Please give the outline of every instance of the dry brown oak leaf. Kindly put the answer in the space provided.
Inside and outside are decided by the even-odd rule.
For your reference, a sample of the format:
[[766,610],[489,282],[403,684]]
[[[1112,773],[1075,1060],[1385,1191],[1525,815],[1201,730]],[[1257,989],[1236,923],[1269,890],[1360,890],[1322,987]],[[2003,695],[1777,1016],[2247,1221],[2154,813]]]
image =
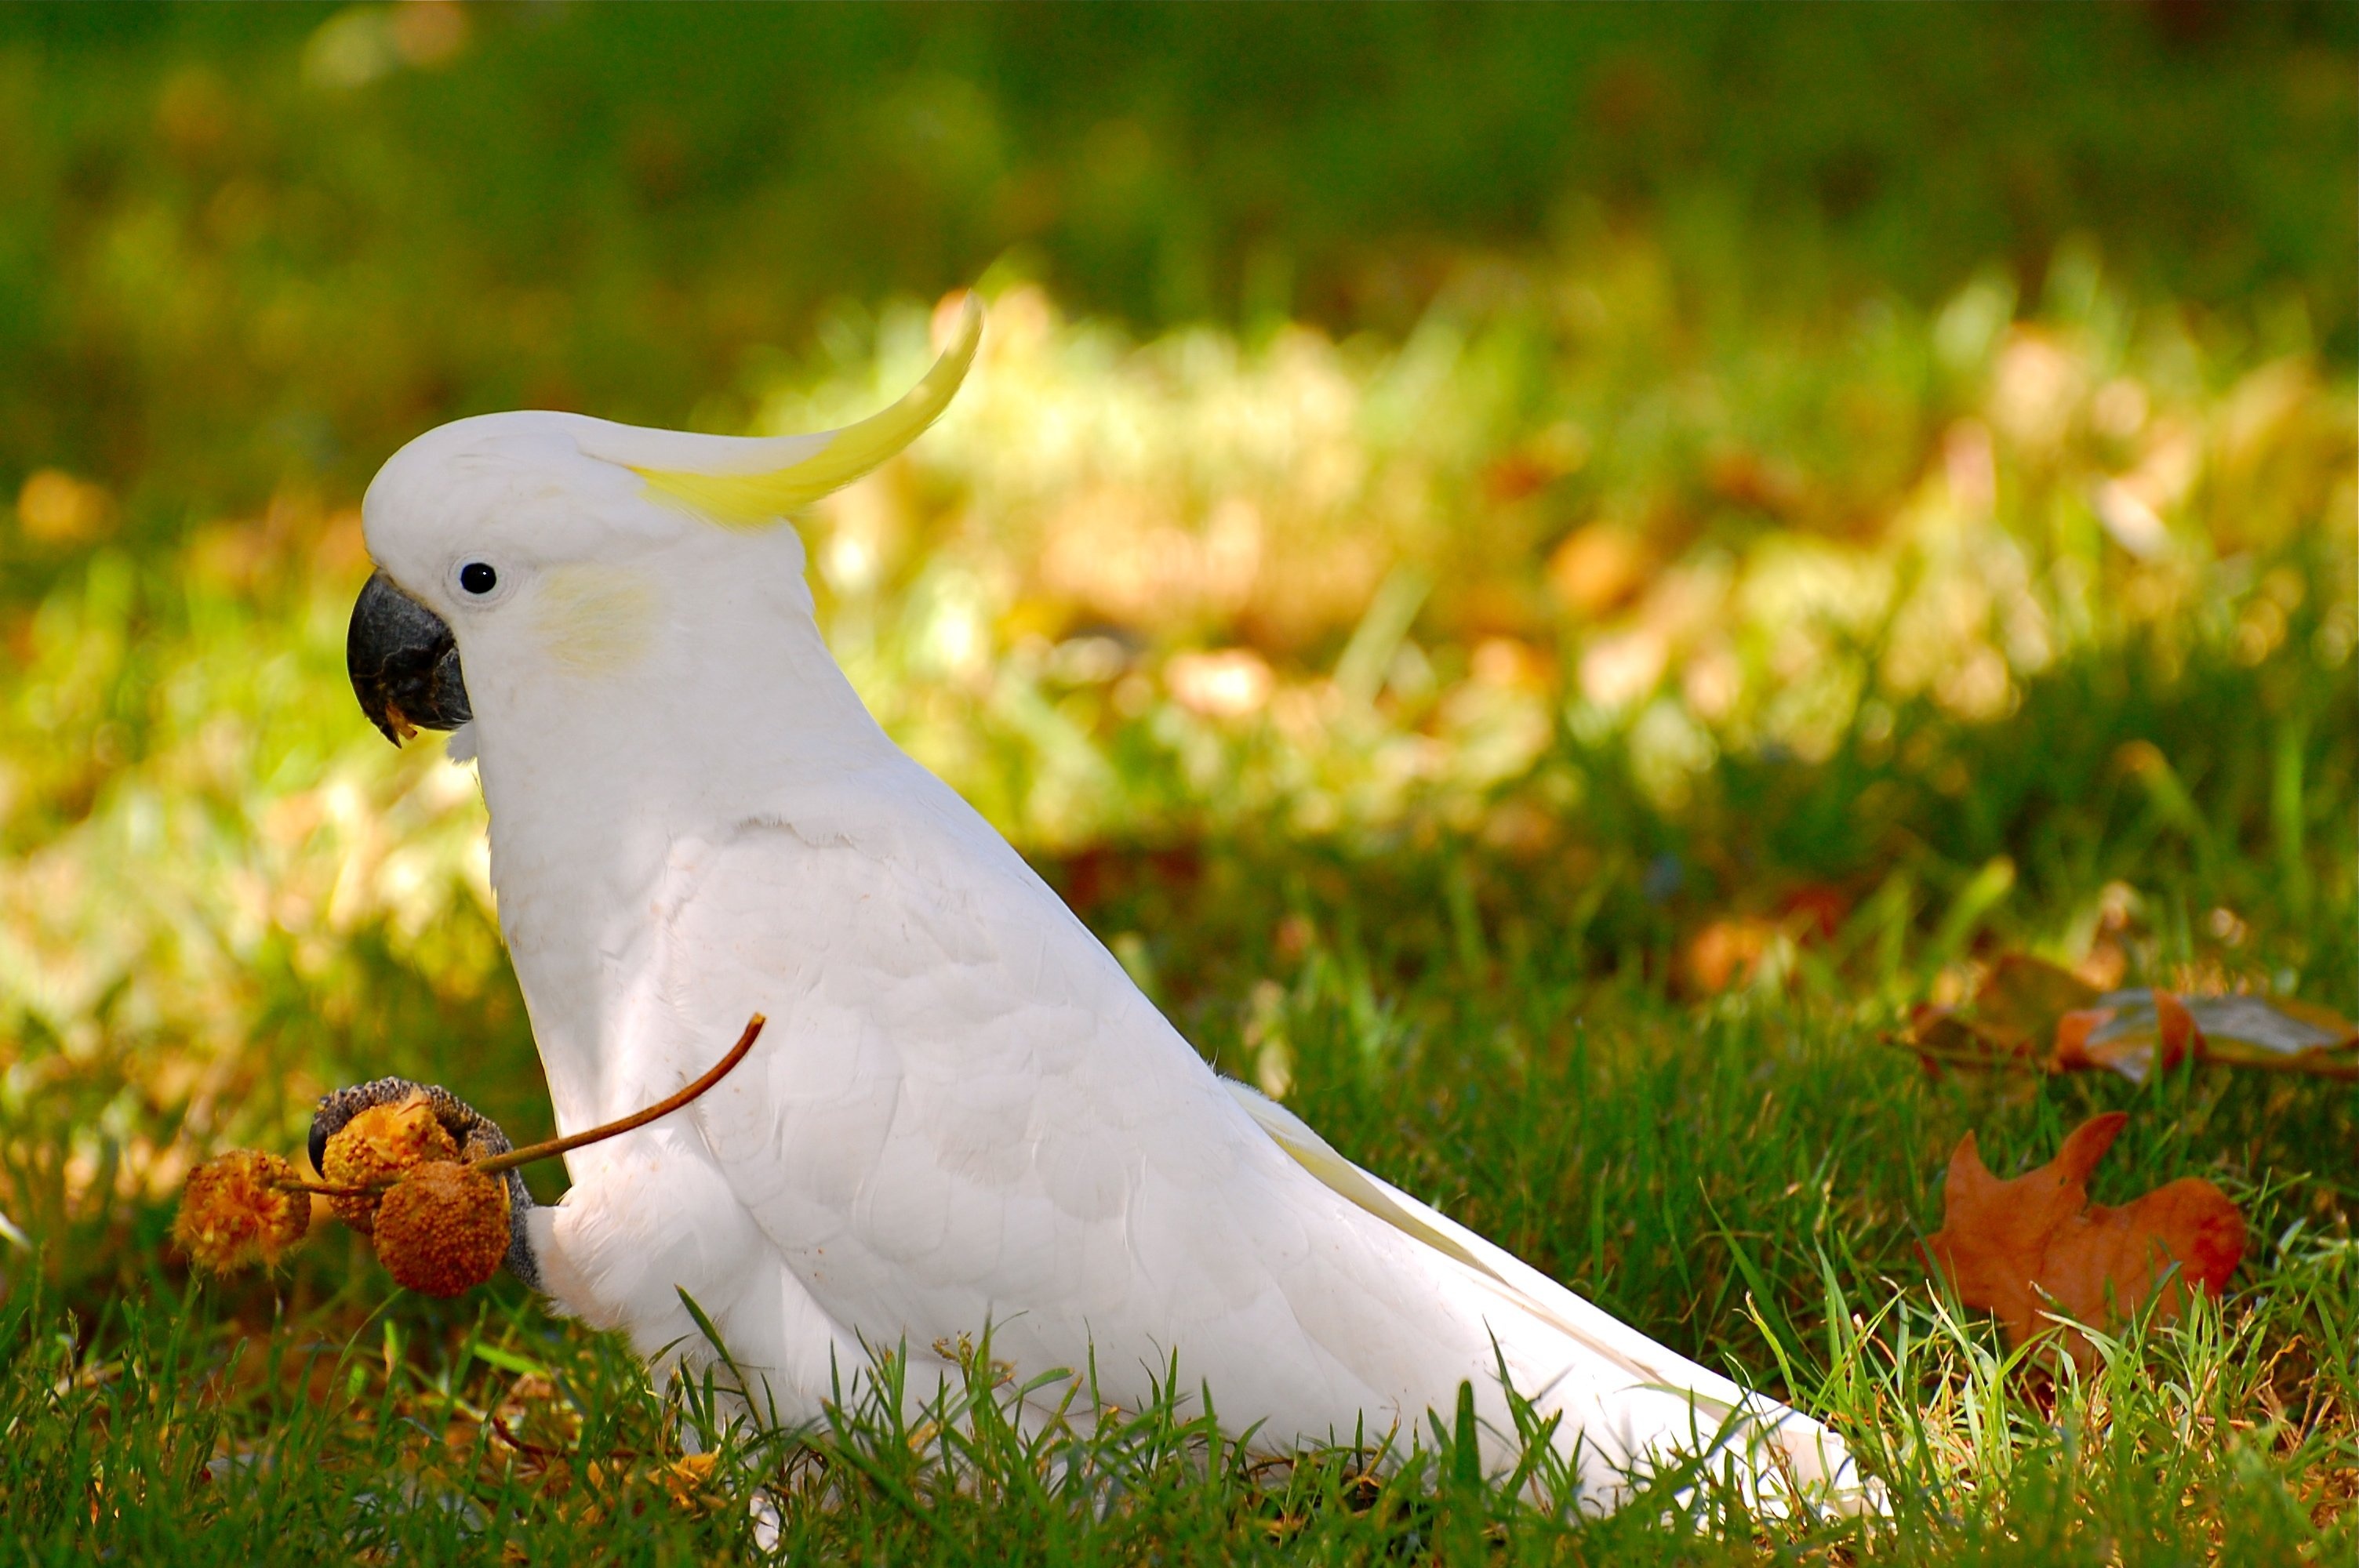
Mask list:
[[[2059,1315],[2102,1329],[2141,1309],[2158,1291],[2158,1317],[2174,1318],[2192,1288],[2218,1296],[2243,1257],[2246,1235],[2241,1213],[2219,1188],[2206,1180],[2183,1177],[2118,1207],[2090,1205],[2087,1180],[2127,1120],[2126,1113],[2112,1112],[2091,1119],[2067,1137],[2053,1161],[2016,1179],[2000,1181],[1983,1163],[1973,1132],[1967,1133],[1952,1156],[1945,1180],[1945,1226],[1924,1244],[1929,1263],[1951,1281],[1962,1303],[1995,1312],[2015,1346],[2055,1327]],[[2085,1367],[2094,1349],[2078,1331],[2066,1331],[2065,1348]]]

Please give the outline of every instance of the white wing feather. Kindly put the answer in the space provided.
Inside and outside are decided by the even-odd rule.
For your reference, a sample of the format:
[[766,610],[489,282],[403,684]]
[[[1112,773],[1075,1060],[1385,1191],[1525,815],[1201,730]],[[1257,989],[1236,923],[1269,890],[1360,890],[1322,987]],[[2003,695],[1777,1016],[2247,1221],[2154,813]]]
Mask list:
[[[1518,1390],[1565,1415],[1560,1444],[1579,1443],[1585,1485],[1610,1499],[1622,1470],[1723,1436],[1732,1412],[1748,1410],[1814,1473],[1832,1473],[1842,1451],[1820,1428],[1650,1342],[1456,1223],[1350,1164],[1288,1111],[1216,1076],[1049,889],[956,795],[914,766],[888,768],[743,822],[715,842],[677,842],[659,910],[660,970],[642,1023],[664,1022],[680,1077],[754,1010],[771,1021],[753,1056],[692,1110],[712,1166],[783,1267],[781,1330],[817,1313],[833,1326],[830,1343],[923,1346],[991,1324],[995,1352],[1027,1374],[1093,1363],[1103,1395],[1123,1404],[1143,1402],[1176,1351],[1184,1380],[1206,1387],[1232,1431],[1258,1422],[1265,1446],[1419,1429],[1427,1408],[1449,1409],[1461,1380],[1473,1380],[1495,1463],[1511,1457],[1511,1421],[1495,1382],[1501,1358]],[[739,1345],[736,1355],[793,1364],[797,1347]]]

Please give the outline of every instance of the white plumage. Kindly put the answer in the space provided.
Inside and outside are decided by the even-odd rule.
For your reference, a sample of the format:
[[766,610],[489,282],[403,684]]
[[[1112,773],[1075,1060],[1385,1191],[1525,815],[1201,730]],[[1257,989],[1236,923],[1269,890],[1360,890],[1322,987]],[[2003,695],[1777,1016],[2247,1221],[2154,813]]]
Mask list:
[[[1224,1424],[1274,1449],[1397,1426],[1410,1437],[1471,1379],[1498,1465],[1513,1458],[1495,1357],[1560,1427],[1597,1505],[1620,1495],[1620,1472],[1726,1434],[1766,1498],[1791,1476],[1851,1492],[1860,1481],[1824,1429],[1654,1344],[1461,1227],[1346,1162],[1287,1110],[1216,1076],[999,834],[875,727],[819,637],[797,535],[774,514],[883,460],[940,411],[973,351],[973,316],[961,345],[906,405],[847,433],[757,442],[647,431],[555,413],[485,416],[429,431],[387,462],[366,497],[366,537],[385,573],[456,635],[491,827],[493,885],[564,1131],[636,1109],[704,1069],[754,1011],[770,1023],[746,1063],[689,1111],[571,1157],[571,1192],[528,1220],[545,1285],[565,1311],[626,1330],[647,1354],[696,1339],[679,1290],[711,1314],[760,1403],[801,1421],[878,1346],[907,1345],[928,1388],[930,1346],[991,1326],[995,1354],[1027,1374],[1094,1363],[1104,1397],[1136,1405],[1176,1352],[1186,1382],[1209,1387]],[[462,585],[468,566],[494,568],[494,590]]]

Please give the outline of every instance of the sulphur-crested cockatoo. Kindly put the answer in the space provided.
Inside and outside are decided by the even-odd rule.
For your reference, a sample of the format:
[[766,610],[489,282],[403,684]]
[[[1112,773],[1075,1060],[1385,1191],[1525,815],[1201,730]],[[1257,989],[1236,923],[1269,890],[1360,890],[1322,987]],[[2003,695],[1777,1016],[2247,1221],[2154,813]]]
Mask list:
[[[1491,1465],[1512,1460],[1514,1426],[1498,1372],[1559,1422],[1590,1507],[1611,1506],[1634,1474],[1708,1449],[1762,1496],[1860,1487],[1841,1444],[1821,1426],[1652,1342],[1440,1213],[1350,1163],[1288,1109],[1214,1074],[1086,928],[969,804],[897,747],[872,719],[821,641],[792,514],[902,449],[944,409],[975,354],[982,317],[970,304],[952,346],[901,404],[842,431],[740,439],[633,427],[566,413],[518,412],[461,419],[418,437],[386,463],[364,498],[365,539],[377,568],[353,611],[348,657],[364,709],[391,738],[439,727],[476,757],[490,820],[492,885],[562,1131],[641,1108],[704,1071],[756,1011],[769,1021],[751,1055],[710,1095],[642,1130],[572,1153],[564,1200],[535,1208],[518,1183],[509,1265],[573,1316],[624,1330],[651,1357],[701,1343],[683,1291],[717,1327],[757,1412],[806,1421],[881,1347],[907,1346],[913,1390],[955,1373],[933,1347],[989,1327],[993,1355],[1026,1373],[1094,1367],[1101,1399],[1136,1409],[1177,1357],[1183,1388],[1208,1390],[1222,1422],[1270,1450],[1396,1432],[1405,1445],[1471,1381]],[[388,1079],[329,1097],[313,1127],[314,1150],[359,1107],[411,1090]],[[453,1130],[500,1141],[476,1114],[436,1090]]]

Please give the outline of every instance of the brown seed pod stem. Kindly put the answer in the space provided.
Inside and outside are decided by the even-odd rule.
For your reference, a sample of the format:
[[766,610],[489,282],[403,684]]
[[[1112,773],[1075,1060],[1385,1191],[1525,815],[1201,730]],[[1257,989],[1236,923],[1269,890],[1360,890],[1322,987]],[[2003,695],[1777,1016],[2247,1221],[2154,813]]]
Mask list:
[[[720,1083],[748,1054],[766,1022],[765,1014],[754,1013],[732,1049],[707,1072],[675,1093],[636,1112],[572,1135],[558,1138],[473,1162],[474,1169],[487,1175],[497,1174],[542,1159],[557,1156],[635,1130],[685,1108]],[[332,1197],[366,1196],[388,1191],[395,1182],[361,1187],[336,1186],[299,1178],[294,1184],[305,1191]]]
[[552,1157],[630,1131],[685,1108],[721,1082],[748,1054],[767,1021],[758,1011],[750,1017],[737,1042],[725,1055],[702,1076],[675,1093],[638,1111],[576,1134],[551,1140],[474,1162],[477,1170],[494,1175],[546,1158]]

